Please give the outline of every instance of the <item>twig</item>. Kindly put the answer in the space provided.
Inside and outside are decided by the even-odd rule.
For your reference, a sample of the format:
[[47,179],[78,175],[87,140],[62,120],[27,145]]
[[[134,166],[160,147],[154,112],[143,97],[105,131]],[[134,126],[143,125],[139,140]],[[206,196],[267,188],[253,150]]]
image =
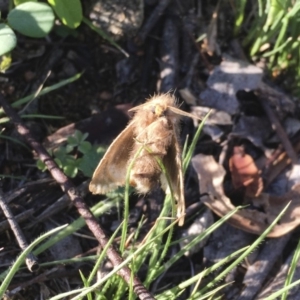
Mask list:
[[199,53],[196,53],[193,57],[192,61],[190,61],[189,68],[185,78],[185,87],[189,88],[190,86],[191,88],[193,78],[195,73],[196,68],[198,64],[200,57]]
[[[61,211],[69,205],[70,203],[68,195],[65,194],[61,197],[51,205],[44,210],[43,211],[39,216],[35,217],[32,223],[28,224],[25,228],[28,229],[41,222],[51,217]],[[80,194],[83,198],[87,193],[88,192],[88,188],[89,180],[82,182],[77,188],[77,190]]]
[[48,189],[49,187],[48,183],[49,184],[54,183],[53,179],[51,178],[46,178],[42,179],[36,180],[33,182],[29,182],[25,184],[21,187],[11,192],[7,195],[5,195],[7,203],[9,203],[11,202],[18,197],[19,197],[24,194],[33,191],[39,190],[45,187],[42,186],[48,185],[47,186]]
[[143,44],[147,36],[152,29],[155,25],[163,13],[164,11],[168,6],[171,1],[172,0],[160,0],[158,3],[158,4],[154,10],[152,12],[150,16],[143,26],[139,33],[137,35],[135,39],[136,44],[139,45]]
[[[18,215],[15,216],[15,220],[19,223],[24,221],[31,217],[32,217],[33,213],[34,213],[34,209],[30,209],[23,212]],[[0,222],[0,233],[10,228],[9,222],[7,220],[5,221]],[[7,205],[7,200],[6,203]]]
[[[75,186],[59,168],[52,158],[41,144],[36,141],[28,129],[23,123],[18,114],[14,111],[1,94],[0,95],[0,103],[6,113],[14,124],[19,134],[25,138],[30,145],[36,152],[41,160],[45,163],[52,176],[60,185],[62,189],[69,197],[80,214],[84,219],[88,227],[103,248],[107,245],[108,241],[107,237],[94,216],[78,192]],[[126,266],[117,273],[125,280],[128,285],[133,285],[134,293],[142,300],[156,300],[147,290],[137,276],[131,276],[131,272],[130,268]],[[112,247],[109,247],[107,251],[107,256],[115,267],[119,265],[123,260],[119,253]]]
[[297,156],[287,135],[280,123],[276,115],[268,103],[263,99],[261,99],[260,103],[261,103],[267,115],[268,116],[273,128],[276,132],[284,147],[288,155],[291,159],[293,164],[297,164],[298,159]]
[[161,81],[160,92],[164,93],[169,91],[174,90],[177,85],[179,64],[178,30],[173,18],[167,18],[164,25],[163,34],[161,44],[161,49],[160,53],[161,59],[161,68],[160,75]]
[[193,59],[195,52],[199,55],[198,47],[196,42],[195,41],[194,32],[196,31],[197,21],[196,17],[194,12],[189,12],[187,16],[180,23],[181,26],[182,24],[181,35],[182,59],[181,60],[180,68],[183,73],[187,73],[190,69],[191,59]]
[[[3,194],[2,188],[0,188],[0,206],[6,218],[10,225],[11,230],[12,230],[21,249],[24,250],[28,245],[28,244],[24,235],[19,225],[16,221],[12,212],[6,202],[5,198]],[[26,258],[26,263],[27,267],[31,272],[36,271],[39,269],[39,265],[36,258],[35,257],[31,252]]]
[[12,298],[23,289],[36,283],[39,283],[44,281],[49,280],[49,275],[56,272],[61,267],[55,267],[55,268],[48,270],[45,272],[39,275],[28,281],[23,282],[18,285],[17,287],[10,291],[6,294],[9,298]]

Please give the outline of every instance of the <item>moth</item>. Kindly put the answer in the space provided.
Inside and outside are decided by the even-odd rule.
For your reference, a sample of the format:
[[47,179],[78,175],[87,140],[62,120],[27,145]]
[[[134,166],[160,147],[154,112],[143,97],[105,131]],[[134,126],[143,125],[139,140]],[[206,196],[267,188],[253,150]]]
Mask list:
[[[171,191],[177,203],[177,216],[179,220],[179,225],[182,226],[184,222],[185,209],[184,188],[181,154],[181,149],[178,141],[180,116],[194,117],[194,116],[181,110],[177,107],[175,97],[170,94],[161,94],[153,97],[143,104],[133,108],[129,111],[135,112],[134,116],[127,126],[112,143],[94,172],[89,188],[93,194],[104,194],[117,188],[125,185],[127,171],[132,162],[130,177],[130,185],[134,187],[139,193],[145,194],[159,186],[167,193]],[[167,177],[162,170],[160,161],[166,171]]]

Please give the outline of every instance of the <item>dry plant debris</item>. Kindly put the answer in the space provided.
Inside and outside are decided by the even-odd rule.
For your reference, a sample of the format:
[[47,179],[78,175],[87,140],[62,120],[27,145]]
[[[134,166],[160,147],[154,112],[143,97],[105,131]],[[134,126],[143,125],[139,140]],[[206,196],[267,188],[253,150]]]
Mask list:
[[[223,281],[231,284],[221,292],[228,299],[263,299],[283,286],[295,248],[295,240],[299,240],[300,206],[300,163],[298,157],[300,148],[299,104],[279,88],[269,81],[262,68],[248,61],[238,38],[229,34],[228,26],[232,11],[230,4],[219,1],[186,1],[156,0],[132,1],[125,11],[119,10],[124,1],[118,0],[103,6],[105,1],[92,1],[86,6],[94,8],[89,13],[95,24],[105,22],[105,27],[130,55],[127,57],[86,27],[77,29],[78,36],[72,35],[63,38],[55,33],[47,40],[35,43],[25,38],[20,40],[20,46],[14,53],[18,62],[5,74],[0,75],[1,94],[11,103],[25,95],[85,71],[80,79],[49,95],[40,96],[29,105],[16,108],[20,113],[38,113],[64,116],[63,120],[26,120],[27,131],[36,137],[34,144],[52,151],[68,145],[68,139],[78,130],[89,135],[85,142],[108,145],[125,127],[130,117],[128,110],[142,103],[144,99],[158,92],[174,92],[182,109],[202,118],[211,111],[196,147],[191,164],[186,173],[185,192],[187,212],[183,229],[174,233],[174,238],[183,237],[181,248],[193,237],[199,236],[215,221],[240,205],[245,206],[210,235],[185,253],[185,257],[163,273],[151,286],[154,295],[167,286],[174,287],[178,283],[193,276],[194,270],[202,270],[219,261],[235,251],[252,243],[269,225],[291,200],[290,207],[268,235],[268,239],[239,266],[234,268]],[[56,224],[71,222],[77,218],[77,212],[70,204],[69,198],[60,189],[58,184],[36,168],[34,156],[25,139],[20,139],[13,128],[5,124],[0,137],[0,174],[4,174],[3,189],[7,204],[28,240],[33,240],[42,232]],[[36,274],[22,271],[10,286],[10,296],[29,299],[38,294],[44,299],[82,285],[77,266],[72,270],[64,266],[44,268]],[[160,190],[144,197],[132,195],[130,206],[130,237],[126,244],[129,248],[141,220],[141,236],[133,242],[141,246],[161,211],[163,198]],[[99,244],[88,229],[81,229],[79,233],[59,243],[55,247],[39,256],[39,263],[97,252]],[[1,214],[1,266],[3,271],[17,257],[20,250],[10,234],[7,220]],[[111,235],[120,223],[116,206],[110,205],[107,213],[96,218],[88,214],[96,228],[102,229],[101,238]],[[74,179],[79,197],[85,197],[85,202],[76,202],[78,207],[93,206],[97,200],[88,193],[88,178],[81,173]],[[179,140],[182,145],[189,135],[188,145],[199,123],[196,117],[193,121],[184,119],[181,123],[182,133]],[[140,298],[154,299],[142,285],[140,291],[136,290]],[[171,246],[166,259],[176,256],[180,246]],[[80,268],[86,276],[91,270],[90,263],[81,263]],[[299,289],[294,289],[288,299],[299,299]],[[141,279],[149,270],[145,263],[140,270]],[[67,191],[70,187],[68,179],[62,174],[61,186],[67,183]],[[127,267],[122,275],[129,283],[130,271]],[[186,288],[180,299],[190,298],[190,290]],[[22,145],[9,141],[5,136],[21,141]],[[118,265],[123,259],[117,255],[114,265]],[[300,278],[298,262],[294,278]],[[77,159],[82,157],[74,150],[71,154]],[[200,288],[208,283],[205,278],[200,284]],[[61,251],[76,245],[72,251]],[[108,263],[98,272],[103,274]],[[113,23],[115,15],[122,18]],[[110,259],[116,253],[111,248]],[[135,283],[141,283],[136,276]]]

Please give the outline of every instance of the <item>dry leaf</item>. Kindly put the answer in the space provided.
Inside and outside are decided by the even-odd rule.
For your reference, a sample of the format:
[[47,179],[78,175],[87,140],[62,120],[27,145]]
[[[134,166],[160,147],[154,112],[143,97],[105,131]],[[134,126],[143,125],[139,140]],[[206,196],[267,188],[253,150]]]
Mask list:
[[260,195],[263,189],[263,181],[260,175],[260,171],[258,169],[253,159],[250,155],[246,154],[242,146],[235,146],[233,150],[233,154],[229,160],[229,167],[231,174],[232,182],[235,189],[238,189],[245,186],[245,196],[252,198],[252,197],[256,197]]
[[[287,204],[287,203],[291,201],[291,203],[286,212],[277,225],[272,230],[268,235],[268,237],[279,237],[291,231],[300,224],[300,184],[298,184],[293,187],[291,191],[279,197],[275,196],[270,196],[266,194],[261,194],[261,201],[266,212],[261,212],[256,210],[244,208],[231,217],[228,222],[233,226],[254,234],[261,234],[278,215]],[[235,208],[228,197],[224,194],[223,187],[223,180],[226,172],[223,167],[216,162],[212,156],[206,156],[198,153],[192,160],[193,167],[197,173],[199,181],[200,193],[206,193],[209,195],[201,197],[201,201],[221,217],[224,216]]]

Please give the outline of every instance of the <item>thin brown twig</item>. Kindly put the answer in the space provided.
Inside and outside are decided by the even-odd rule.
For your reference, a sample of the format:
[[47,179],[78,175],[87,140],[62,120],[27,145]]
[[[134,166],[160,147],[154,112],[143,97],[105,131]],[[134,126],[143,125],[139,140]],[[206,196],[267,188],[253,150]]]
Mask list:
[[[28,244],[24,235],[12,212],[5,199],[2,189],[0,187],[0,206],[5,216],[6,217],[11,229],[13,232],[15,236],[20,248],[23,250],[28,247]],[[36,271],[39,269],[39,265],[37,260],[35,256],[31,253],[26,257],[26,258],[25,262],[29,271],[34,272],[32,271]]]
[[165,21],[163,30],[163,34],[160,47],[160,54],[161,60],[160,67],[160,77],[161,79],[160,92],[165,93],[175,89],[177,85],[178,80],[179,62],[179,47],[178,40],[179,42],[178,33],[178,29],[175,22],[174,18],[169,17]]
[[172,0],[160,0],[157,5],[156,7],[152,12],[150,16],[145,23],[137,35],[135,39],[136,44],[139,45],[143,44],[147,36],[152,29],[155,25],[163,13],[164,11],[168,6],[171,1]]
[[[28,219],[33,216],[34,210],[35,209],[29,209],[15,216],[15,220],[19,223],[24,221]],[[9,223],[7,220],[5,221],[0,222],[0,233],[10,228]],[[6,202],[7,204],[7,200],[5,198]]]
[[[23,123],[19,116],[11,107],[0,93],[0,103],[2,106],[4,111],[14,124],[19,134],[24,137],[31,147],[35,150],[38,155],[40,160],[43,161],[53,177],[59,184],[62,190],[67,194],[79,213],[84,219],[88,227],[103,248],[108,244],[108,240],[104,232],[98,223],[97,220],[88,207],[80,195],[72,181],[62,172],[43,146],[38,142],[37,142],[28,129]],[[142,300],[156,300],[143,285],[139,278],[131,275],[131,271],[129,267],[125,266],[118,273],[125,281],[129,285],[133,284],[133,289],[137,296]],[[107,249],[107,256],[115,267],[121,264],[123,260],[119,253],[111,246]]]
[[273,110],[269,104],[263,99],[262,98],[260,103],[261,103],[271,123],[273,128],[276,132],[285,149],[293,164],[297,164],[298,159],[296,154],[291,143],[287,134],[284,130],[278,119],[278,118]]
[[56,272],[61,267],[55,267],[39,275],[28,281],[22,282],[16,287],[12,290],[7,293],[7,296],[11,298],[21,291],[23,289],[29,286],[31,286],[35,283],[40,283],[44,281],[49,280],[49,275]]
[[[62,197],[61,197],[51,205],[44,210],[43,211],[40,215],[35,217],[33,221],[25,227],[27,229],[32,227],[38,223],[39,223],[51,217],[57,213],[61,211],[69,205],[70,203],[68,195],[64,194],[63,195]],[[89,180],[82,182],[77,188],[77,192],[78,190],[80,194],[83,198],[88,192],[88,188]]]

